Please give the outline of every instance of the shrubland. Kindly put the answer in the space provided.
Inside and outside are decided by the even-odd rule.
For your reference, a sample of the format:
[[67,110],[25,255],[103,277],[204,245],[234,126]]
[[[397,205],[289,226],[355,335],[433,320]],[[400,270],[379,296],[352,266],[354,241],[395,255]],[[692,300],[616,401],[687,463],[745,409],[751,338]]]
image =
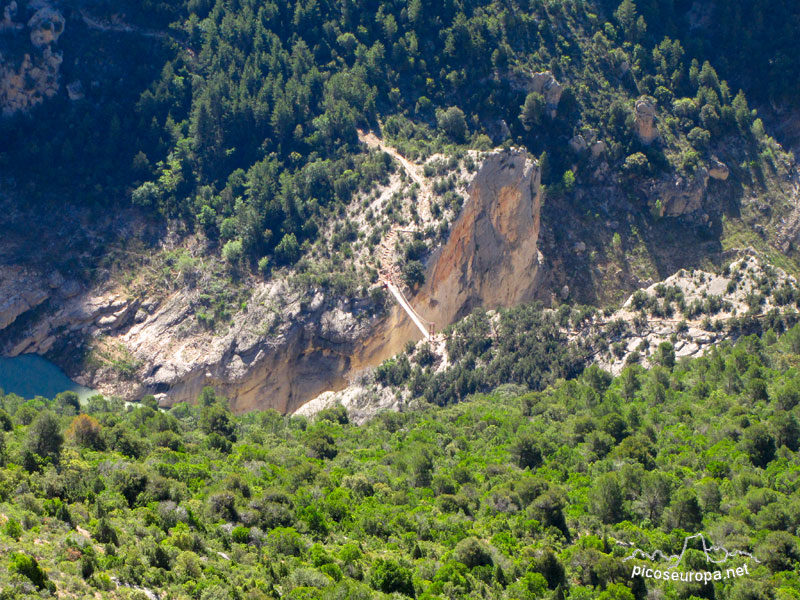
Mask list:
[[[778,336],[771,330],[718,346],[699,359],[673,361],[646,369],[634,363],[615,378],[594,366],[535,391],[510,383],[444,408],[424,405],[412,412],[384,413],[362,426],[352,425],[341,406],[325,410],[312,419],[284,417],[272,411],[235,416],[210,388],[196,402],[159,411],[151,397],[133,406],[97,396],[83,406],[68,392],[50,400],[1,396],[0,543],[6,552],[0,582],[3,598],[49,597],[54,592],[82,597],[141,597],[144,587],[169,598],[601,598],[694,597],[792,599],[797,589],[799,507],[797,497],[800,327]],[[725,548],[753,553],[749,577],[713,584],[665,584],[630,576],[631,564],[622,562],[633,546],[679,554],[685,535],[699,532]],[[706,569],[702,554],[690,549],[686,559],[692,569]]]

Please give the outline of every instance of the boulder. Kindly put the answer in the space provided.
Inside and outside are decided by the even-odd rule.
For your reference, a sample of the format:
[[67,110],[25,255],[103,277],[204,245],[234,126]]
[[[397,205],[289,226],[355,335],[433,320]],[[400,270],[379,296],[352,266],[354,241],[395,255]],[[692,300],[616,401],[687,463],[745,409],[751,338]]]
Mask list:
[[63,298],[68,299],[76,296],[80,293],[81,289],[80,284],[74,280],[70,280],[63,283],[59,289],[59,293]]
[[701,166],[691,177],[677,176],[668,176],[652,184],[646,193],[652,204],[656,204],[657,200],[661,202],[660,216],[682,216],[697,212],[702,208],[710,172]]
[[47,284],[51,289],[55,289],[61,287],[64,283],[64,278],[62,274],[57,271],[53,271],[47,278]]
[[68,96],[72,101],[77,101],[83,99],[85,95],[82,83],[80,80],[76,80],[66,85]]
[[597,141],[590,146],[591,154],[593,159],[597,159],[604,154],[607,148],[605,142],[601,141]]
[[540,72],[534,73],[529,87],[530,91],[542,94],[548,107],[550,116],[555,118],[557,107],[564,89],[549,71]]
[[710,162],[708,169],[709,176],[714,179],[724,181],[729,177],[730,171],[726,164],[713,158]]
[[30,30],[30,39],[32,44],[37,48],[41,48],[57,42],[64,30],[65,20],[62,14],[48,5],[40,9],[32,16],[27,25]]
[[7,30],[14,30],[24,28],[23,24],[14,22],[18,11],[17,1],[13,0],[3,8],[3,19],[0,23],[0,31]]
[[652,143],[659,135],[655,124],[656,112],[655,106],[649,98],[641,98],[636,102],[635,109],[634,123],[637,137],[643,144],[648,145]]
[[117,318],[113,314],[108,316],[99,318],[96,322],[97,325],[102,328],[110,328],[114,326],[117,322]]
[[579,154],[584,152],[588,149],[588,145],[585,139],[582,135],[578,134],[578,135],[572,137],[569,142],[570,147],[574,152]]

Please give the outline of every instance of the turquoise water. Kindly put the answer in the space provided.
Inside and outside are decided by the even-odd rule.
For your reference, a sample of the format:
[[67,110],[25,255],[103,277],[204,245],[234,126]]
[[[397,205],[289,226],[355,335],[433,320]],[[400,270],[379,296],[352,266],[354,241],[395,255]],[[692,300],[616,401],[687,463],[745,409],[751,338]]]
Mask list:
[[11,358],[0,356],[0,388],[6,393],[14,393],[25,398],[32,398],[36,396],[51,398],[63,391],[75,391],[83,401],[97,392],[74,382],[58,367],[49,361],[38,355],[27,354]]

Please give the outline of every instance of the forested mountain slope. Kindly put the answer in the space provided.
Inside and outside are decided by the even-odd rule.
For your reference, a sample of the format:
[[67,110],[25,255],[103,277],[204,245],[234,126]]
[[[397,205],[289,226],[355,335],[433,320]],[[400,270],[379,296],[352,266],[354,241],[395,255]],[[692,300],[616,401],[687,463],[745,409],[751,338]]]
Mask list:
[[[241,253],[253,266],[264,255],[279,265],[295,261],[304,242],[314,242],[321,225],[377,174],[357,145],[356,128],[385,123],[387,134],[401,138],[411,158],[447,143],[480,145],[511,140],[547,157],[544,181],[568,188],[594,180],[580,143],[569,145],[575,135],[604,142],[607,164],[620,185],[672,173],[691,175],[717,153],[726,159],[738,184],[746,186],[784,164],[747,102],[793,108],[798,67],[795,53],[787,51],[797,27],[797,9],[792,3],[716,2],[525,2],[329,2],[305,0],[290,3],[196,0],[175,3],[77,2],[53,3],[64,14],[63,33],[52,44],[52,51],[64,53],[60,86],[55,96],[29,113],[3,118],[2,172],[26,197],[121,207],[130,202],[204,232],[210,241],[241,243]],[[549,70],[564,89],[560,99],[544,90],[531,92],[530,73]],[[644,135],[632,103],[647,95],[659,129]],[[4,30],[1,39],[10,49],[4,59],[11,70],[25,47],[23,35]],[[40,5],[20,1],[10,22],[23,23]],[[68,101],[65,86],[79,81],[83,98]],[[582,209],[596,212],[602,201],[581,201]],[[660,134],[660,144],[642,144],[653,134]]]

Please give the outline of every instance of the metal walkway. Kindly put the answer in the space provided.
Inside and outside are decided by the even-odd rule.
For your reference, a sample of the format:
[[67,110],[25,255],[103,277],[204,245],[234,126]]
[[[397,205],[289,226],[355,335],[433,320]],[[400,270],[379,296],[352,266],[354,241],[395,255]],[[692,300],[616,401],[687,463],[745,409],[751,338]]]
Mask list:
[[395,242],[397,238],[398,229],[393,228],[384,240],[382,245],[381,256],[381,261],[383,268],[380,273],[380,279],[384,285],[394,297],[420,331],[427,341],[435,334],[435,324],[422,318],[413,308],[395,280],[397,274],[397,270],[392,260],[392,253]]

